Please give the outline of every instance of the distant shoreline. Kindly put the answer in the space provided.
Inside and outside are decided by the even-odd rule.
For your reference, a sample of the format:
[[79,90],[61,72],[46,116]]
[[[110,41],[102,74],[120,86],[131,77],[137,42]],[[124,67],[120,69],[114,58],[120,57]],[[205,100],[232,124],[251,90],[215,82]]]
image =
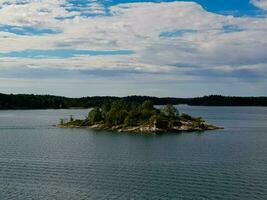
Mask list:
[[[28,111],[33,110],[31,111],[38,110],[80,110],[87,109],[91,109],[94,107],[73,107],[71,108],[6,108],[4,109],[0,108],[0,111]],[[223,107],[232,108],[261,108],[259,107],[267,108],[267,106],[210,106],[204,105],[206,106],[200,105],[187,105],[185,106],[198,107],[210,107],[225,108]],[[181,104],[178,104],[174,106],[181,106]],[[160,106],[162,105],[158,105],[156,106]]]
[[53,109],[80,109],[91,108],[99,106],[106,102],[110,102],[115,100],[119,100],[121,99],[127,102],[135,102],[140,103],[146,100],[150,100],[155,105],[164,105],[168,104],[177,105],[185,104],[186,105],[193,106],[226,107],[267,107],[267,97],[239,97],[227,96],[213,95],[201,97],[189,98],[163,97],[139,96],[116,97],[114,96],[97,96],[91,97],[71,98],[59,96],[45,95],[18,94],[15,95],[11,94],[0,94],[0,110],[22,110]]

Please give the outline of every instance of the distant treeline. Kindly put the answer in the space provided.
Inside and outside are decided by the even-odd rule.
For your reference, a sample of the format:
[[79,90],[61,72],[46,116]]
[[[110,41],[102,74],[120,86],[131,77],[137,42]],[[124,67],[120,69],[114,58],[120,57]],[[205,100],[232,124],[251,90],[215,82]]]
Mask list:
[[171,97],[163,98],[144,96],[135,96],[121,97],[103,96],[75,98],[70,98],[58,96],[46,95],[41,95],[19,94],[15,95],[11,94],[9,95],[0,93],[0,109],[49,109],[72,108],[88,108],[93,107],[100,106],[104,103],[108,103],[117,100],[122,99],[127,102],[134,102],[141,103],[146,100],[150,100],[153,104],[158,105],[162,105],[171,104],[175,105],[180,104],[186,104],[194,106],[267,106],[267,97],[230,97],[215,95],[193,98],[173,98]]
[[188,99],[188,105],[197,106],[267,106],[267,97],[237,97],[229,96],[212,95],[210,96],[198,97],[196,98]]
[[162,98],[143,96],[116,97],[108,96],[102,96],[75,98],[69,98],[60,96],[44,95],[22,94],[16,94],[18,95],[11,94],[9,95],[0,93],[0,109],[49,109],[72,108],[88,108],[93,107],[100,106],[105,103],[109,103],[121,99],[125,100],[127,102],[134,102],[141,103],[146,100],[150,100],[156,105],[174,104],[181,103],[187,103],[182,101],[184,99],[172,98]]

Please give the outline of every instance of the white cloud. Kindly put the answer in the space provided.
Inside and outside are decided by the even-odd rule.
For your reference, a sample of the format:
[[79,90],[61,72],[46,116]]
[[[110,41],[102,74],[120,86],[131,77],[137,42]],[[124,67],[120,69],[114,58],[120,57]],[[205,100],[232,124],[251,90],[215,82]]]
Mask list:
[[[196,3],[190,2],[155,3],[141,3],[123,4],[110,7],[110,15],[105,16],[83,17],[80,13],[103,14],[103,6],[95,2],[85,7],[80,11],[66,11],[74,5],[61,6],[67,3],[63,0],[28,0],[22,5],[15,4],[16,1],[9,1],[9,4],[3,4],[7,1],[0,1],[0,24],[6,24],[20,26],[31,26],[35,28],[48,28],[60,30],[60,33],[40,36],[23,36],[5,32],[0,32],[0,52],[21,51],[28,49],[67,49],[102,50],[133,50],[135,55],[83,56],[71,58],[58,59],[0,58],[0,67],[30,66],[78,69],[97,69],[130,70],[149,73],[169,73],[169,79],[175,75],[180,78],[187,77],[186,73],[196,69],[213,69],[219,71],[224,67],[233,71],[237,70],[245,66],[259,66],[251,69],[257,72],[267,71],[266,67],[267,59],[267,40],[266,36],[267,30],[267,18],[261,18],[224,16],[208,12]],[[174,32],[178,30],[195,30],[184,34],[171,37],[160,37],[161,32]],[[224,31],[225,26],[239,27],[236,32],[233,28],[230,32]],[[76,16],[65,20],[57,20],[56,17],[65,17]]]
[[163,73],[168,73],[176,71],[176,68],[172,66],[153,65],[139,62],[137,57],[129,55],[120,55],[116,56],[79,56],[66,59],[54,58],[35,59],[27,58],[10,58],[0,57],[0,63],[1,63],[0,67],[5,68],[15,68],[19,66],[25,67],[26,66],[34,66],[34,68],[49,68],[75,70],[88,70],[86,69],[95,70],[99,69],[104,70],[124,70],[138,72]]
[[266,10],[267,10],[267,0],[251,0],[251,3],[255,6],[261,9]]

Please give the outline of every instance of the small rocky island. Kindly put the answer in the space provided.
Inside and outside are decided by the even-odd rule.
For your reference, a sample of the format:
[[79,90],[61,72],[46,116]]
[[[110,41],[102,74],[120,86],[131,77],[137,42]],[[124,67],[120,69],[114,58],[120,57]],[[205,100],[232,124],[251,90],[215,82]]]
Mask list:
[[62,119],[58,127],[65,128],[88,128],[121,132],[144,133],[153,133],[176,132],[184,132],[201,131],[221,129],[221,128],[207,123],[201,118],[195,118],[183,113],[180,114],[178,110],[172,105],[166,105],[160,109],[154,107],[153,103],[150,101],[144,101],[142,104],[134,102],[130,103],[122,100],[116,100],[118,101],[108,102],[104,103],[101,107],[96,107],[91,110],[86,118],[82,120],[77,118],[76,120],[71,117],[68,121]]

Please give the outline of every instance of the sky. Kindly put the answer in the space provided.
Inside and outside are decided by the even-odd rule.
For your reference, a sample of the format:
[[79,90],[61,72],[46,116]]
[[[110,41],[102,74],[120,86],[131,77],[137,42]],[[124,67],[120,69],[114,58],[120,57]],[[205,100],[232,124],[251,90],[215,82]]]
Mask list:
[[72,97],[91,96],[117,96],[140,95],[184,97],[191,97],[215,94],[237,96],[267,96],[267,0],[190,0],[176,1],[168,0],[164,1],[156,0],[51,0],[0,0],[0,93],[20,93],[60,95]]

